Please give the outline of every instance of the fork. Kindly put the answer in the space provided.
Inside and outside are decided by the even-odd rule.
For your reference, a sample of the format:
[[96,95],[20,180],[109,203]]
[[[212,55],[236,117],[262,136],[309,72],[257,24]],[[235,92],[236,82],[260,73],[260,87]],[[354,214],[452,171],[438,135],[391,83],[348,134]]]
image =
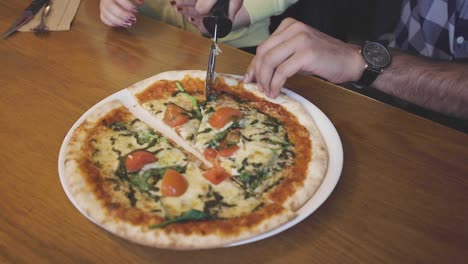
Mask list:
[[30,30],[34,32],[40,34],[48,33],[49,30],[46,24],[45,24],[47,16],[50,14],[52,3],[52,1],[48,1],[46,5],[43,10],[40,23],[35,27]]

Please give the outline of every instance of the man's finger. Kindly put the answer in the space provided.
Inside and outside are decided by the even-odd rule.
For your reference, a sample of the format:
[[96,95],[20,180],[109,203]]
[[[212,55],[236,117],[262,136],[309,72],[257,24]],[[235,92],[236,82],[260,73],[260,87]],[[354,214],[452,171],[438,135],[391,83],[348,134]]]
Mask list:
[[[256,79],[255,75],[255,71],[256,57],[254,57],[254,58],[249,65],[243,79],[243,82],[246,83],[254,82]],[[261,88],[260,86],[259,89]]]
[[290,57],[278,66],[275,71],[272,78],[270,86],[270,93],[267,95],[272,98],[276,98],[280,93],[281,88],[283,87],[288,78],[292,76],[301,69],[303,65],[302,60],[303,58],[299,54],[295,54]]
[[273,35],[280,34],[292,24],[297,22],[297,20],[290,18],[285,18],[276,29],[272,34]]
[[296,47],[295,39],[291,39],[280,44],[272,48],[260,57],[258,58],[258,62],[256,70],[256,77],[258,82],[268,94],[271,94],[271,81],[275,72],[277,67],[294,54]]
[[275,47],[293,38],[298,34],[304,31],[308,27],[302,23],[296,22],[295,20],[289,19],[290,22],[286,22],[284,26],[281,30],[277,31],[273,34],[265,41],[258,46],[257,50],[257,54],[263,55],[274,47]]

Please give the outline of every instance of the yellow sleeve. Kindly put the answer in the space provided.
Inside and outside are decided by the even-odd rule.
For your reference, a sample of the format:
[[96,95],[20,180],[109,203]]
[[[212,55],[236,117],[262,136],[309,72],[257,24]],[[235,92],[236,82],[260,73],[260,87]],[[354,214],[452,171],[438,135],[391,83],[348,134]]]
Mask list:
[[272,16],[281,14],[290,6],[299,0],[245,0],[243,4],[249,14],[251,21],[251,25],[259,21],[263,20]]

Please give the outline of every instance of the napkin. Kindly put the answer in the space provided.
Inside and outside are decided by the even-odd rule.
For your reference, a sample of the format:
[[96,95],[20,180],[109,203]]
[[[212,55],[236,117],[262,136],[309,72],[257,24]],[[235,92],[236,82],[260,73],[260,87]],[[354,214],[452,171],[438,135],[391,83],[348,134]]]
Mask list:
[[[51,10],[48,17],[46,19],[46,24],[51,31],[63,31],[70,30],[71,23],[74,18],[80,3],[80,0],[52,0]],[[26,32],[33,28],[40,23],[41,18],[44,7],[34,16],[34,18],[19,29],[19,31]]]

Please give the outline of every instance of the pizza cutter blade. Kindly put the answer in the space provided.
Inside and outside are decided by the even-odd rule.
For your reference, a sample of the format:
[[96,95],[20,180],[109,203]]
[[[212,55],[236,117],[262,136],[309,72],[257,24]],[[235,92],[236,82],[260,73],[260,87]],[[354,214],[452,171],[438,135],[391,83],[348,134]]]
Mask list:
[[220,52],[218,44],[218,38],[224,37],[230,33],[232,29],[232,21],[228,17],[229,4],[229,0],[218,0],[211,10],[210,14],[203,19],[203,23],[208,32],[210,33],[213,38],[213,42],[210,48],[210,51],[207,69],[206,82],[205,89],[205,93],[207,101],[214,100],[216,97],[213,87],[214,75],[215,69],[216,57]]

